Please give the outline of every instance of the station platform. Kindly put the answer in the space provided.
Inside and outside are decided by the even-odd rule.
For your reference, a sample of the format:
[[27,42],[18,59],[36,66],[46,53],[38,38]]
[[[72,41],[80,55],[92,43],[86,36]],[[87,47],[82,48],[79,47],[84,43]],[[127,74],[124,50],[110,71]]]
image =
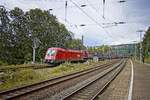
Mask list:
[[134,76],[133,87],[132,100],[150,100],[150,65],[146,64],[142,64],[138,62],[133,62]]

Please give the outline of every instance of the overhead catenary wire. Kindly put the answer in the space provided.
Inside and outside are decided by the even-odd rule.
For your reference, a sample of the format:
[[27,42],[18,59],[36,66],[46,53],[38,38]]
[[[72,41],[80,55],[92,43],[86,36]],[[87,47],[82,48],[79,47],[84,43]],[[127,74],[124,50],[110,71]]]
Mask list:
[[[83,12],[85,12],[83,13],[87,15],[85,16],[87,16],[94,22],[103,29],[108,35],[110,37],[113,39],[113,38],[110,34],[106,29],[104,29],[104,27],[92,17],[88,15],[90,14],[86,13],[86,11],[85,11],[79,6],[77,4],[76,5],[74,4],[75,2],[72,0],[67,0],[68,2],[74,2],[73,4],[75,5],[76,8],[78,6],[79,9]],[[55,1],[57,2],[65,2],[66,0],[57,0]],[[53,0],[50,1],[54,1],[56,0]],[[67,18],[64,19],[67,20]],[[68,7],[68,6],[67,5],[67,7]]]
[[[110,20],[110,18],[108,18],[107,16],[105,16],[106,8],[102,9],[105,10],[103,11],[103,15],[102,14],[99,15],[105,20],[113,23],[116,23],[113,20]],[[96,12],[98,12],[98,10],[96,8],[93,8],[94,7],[93,5],[89,4],[92,8],[95,9]],[[86,1],[89,2],[89,0]],[[106,5],[106,2],[105,5]],[[92,6],[93,6],[93,7]]]
[[[89,0],[87,0],[88,5],[97,13],[98,11],[99,10],[95,8],[97,7],[95,7],[91,4]],[[106,15],[104,19],[104,15],[100,14],[99,13],[100,17],[101,17],[105,20],[113,23],[110,24],[114,23],[112,24],[116,23],[115,22],[111,20],[107,17],[106,18]]]
[[[99,24],[100,27],[103,28],[104,31],[105,31],[108,35],[112,39],[114,40],[114,38],[110,34],[105,28],[107,28],[107,27],[102,26],[100,23],[97,22],[97,21],[93,18],[96,21],[96,25],[98,25]],[[106,20],[106,16],[104,20],[112,21],[110,19],[107,18]],[[124,38],[124,36],[119,36],[120,38]],[[112,23],[110,24],[115,24],[115,22]],[[96,8],[95,7],[93,9],[95,9],[96,12]],[[103,15],[101,15],[103,19]],[[70,0],[72,2],[72,0]],[[104,3],[106,2],[104,1]],[[88,3],[88,0],[87,0]],[[79,6],[78,7],[80,8]],[[83,10],[86,13],[85,11]],[[116,26],[116,25],[113,25]],[[82,8],[81,9],[82,10]],[[88,16],[89,17],[89,15]],[[117,41],[117,40],[115,39]],[[91,17],[91,16],[90,16]],[[98,24],[97,24],[98,23]]]
[[[88,5],[96,12],[98,12],[98,9],[95,8],[89,1],[90,0],[87,0]],[[103,19],[103,15],[100,14],[100,15]]]
[[106,29],[104,29],[102,25],[96,21],[93,17],[89,16],[89,14],[88,14],[81,8],[72,0],[69,0],[79,9],[89,18],[100,27],[105,31],[105,34],[106,32],[108,36],[112,39],[114,39],[109,33]]
[[[111,20],[108,18],[106,18],[105,13],[105,6],[106,0],[103,0],[103,15],[101,15],[102,18],[107,21],[111,22],[113,23],[102,23],[105,24],[111,24],[108,26],[103,26],[103,28],[110,28],[114,26],[117,26],[117,22],[115,22]],[[86,0],[90,7],[96,12],[98,12],[98,10],[91,4],[89,0]],[[124,36],[120,36],[118,37],[124,38]],[[107,30],[107,32],[108,32],[108,31]]]
[[[87,2],[91,8],[97,12],[98,12],[98,9],[95,8],[89,1],[90,0],[87,0]],[[102,15],[101,14],[101,16],[102,16]]]

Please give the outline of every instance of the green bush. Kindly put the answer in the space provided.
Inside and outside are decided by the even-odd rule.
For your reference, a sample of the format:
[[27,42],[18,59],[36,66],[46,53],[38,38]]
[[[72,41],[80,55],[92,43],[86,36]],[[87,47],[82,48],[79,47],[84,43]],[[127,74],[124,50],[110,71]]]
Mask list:
[[20,81],[27,81],[35,79],[40,77],[35,71],[31,69],[26,69],[28,70],[20,70],[19,72],[15,73],[13,78],[15,79],[13,80]]
[[6,65],[8,64],[0,60],[0,66],[2,65]]
[[[13,87],[19,86],[26,85],[41,81],[47,79],[54,77],[59,76],[66,74],[68,74],[74,72],[83,70],[88,68],[89,67],[93,67],[89,65],[91,65],[99,63],[102,63],[100,62],[96,62],[96,63],[92,61],[88,61],[90,62],[82,63],[64,63],[56,67],[43,69],[36,69],[38,70],[30,69],[18,69],[16,68],[16,70],[12,70],[8,69],[3,75],[0,79],[1,80],[4,82],[1,84],[0,85],[0,91],[2,90],[9,89]],[[11,66],[7,66],[9,67],[18,67],[13,65]],[[6,65],[5,67],[7,67]]]
[[35,81],[36,79],[37,81],[40,77],[41,76],[37,73],[36,72],[35,70],[29,69],[25,69],[21,70],[15,70],[17,71],[8,70],[5,72],[2,78],[2,80],[4,83],[0,85],[0,89],[1,87],[0,91],[1,89],[10,88],[16,86],[27,84],[29,84]]
[[66,62],[68,63],[64,63],[60,65],[52,70],[52,73],[57,73],[66,72],[70,70],[70,69],[74,69],[75,66],[73,64]]
[[145,62],[148,63],[150,63],[150,57],[146,57],[148,58],[145,58]]

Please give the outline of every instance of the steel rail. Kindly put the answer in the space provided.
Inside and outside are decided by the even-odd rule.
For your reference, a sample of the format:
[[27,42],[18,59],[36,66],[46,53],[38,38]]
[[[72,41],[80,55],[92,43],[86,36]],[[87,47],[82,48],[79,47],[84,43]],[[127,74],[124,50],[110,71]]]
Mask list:
[[[71,74],[65,75],[51,79],[37,83],[26,86],[20,87],[19,88],[11,89],[6,91],[0,92],[0,98],[5,99],[15,98],[26,94],[40,90],[47,87],[51,85],[57,84],[65,81],[69,79],[72,79],[78,77],[82,75],[84,75],[88,73],[92,72],[105,67],[107,66],[114,65],[112,64],[117,63],[117,61],[113,62],[108,64],[98,65],[95,67],[91,68],[78,72],[73,73]],[[21,92],[18,92],[19,91]]]
[[97,96],[105,90],[108,86],[117,76],[123,69],[123,68],[125,65],[126,62],[124,62],[123,66],[122,64],[123,67],[121,67],[117,73],[104,85],[101,89],[101,90],[98,91],[97,94],[95,94],[91,100],[95,100]]
[[[98,80],[107,75],[111,72],[116,69],[120,66],[122,65],[123,66],[124,66],[125,63],[124,62],[120,62],[120,64],[119,64],[115,67],[109,70],[107,70],[109,71],[105,73],[101,76],[87,84],[86,85],[79,88],[73,92],[61,99],[64,100],[70,100],[71,97],[77,93],[80,93],[78,92],[86,88]],[[106,83],[105,84],[100,90],[101,91],[99,91],[90,99],[88,100],[94,100],[97,96],[97,95],[103,91],[111,82],[119,73],[123,67],[120,68],[120,69],[115,75],[112,75],[114,76],[110,79],[112,80],[110,80]]]

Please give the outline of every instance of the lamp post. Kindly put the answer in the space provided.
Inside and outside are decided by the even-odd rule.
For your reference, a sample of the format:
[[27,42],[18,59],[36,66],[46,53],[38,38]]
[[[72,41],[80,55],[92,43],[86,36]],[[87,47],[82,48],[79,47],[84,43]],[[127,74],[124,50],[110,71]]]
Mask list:
[[111,60],[111,45],[109,48],[109,60]]
[[135,44],[135,61],[136,59],[136,42]]
[[138,30],[137,32],[141,33],[140,34],[140,62],[143,62],[144,58],[143,60],[143,53],[142,40],[142,32],[146,32],[143,30]]
[[134,58],[136,61],[137,53],[137,49],[136,51],[137,47],[137,42],[139,41],[133,41],[134,45]]
[[[83,33],[81,39],[82,44],[82,48],[83,50],[84,42],[84,36]],[[87,26],[84,24],[79,25],[82,27]]]

